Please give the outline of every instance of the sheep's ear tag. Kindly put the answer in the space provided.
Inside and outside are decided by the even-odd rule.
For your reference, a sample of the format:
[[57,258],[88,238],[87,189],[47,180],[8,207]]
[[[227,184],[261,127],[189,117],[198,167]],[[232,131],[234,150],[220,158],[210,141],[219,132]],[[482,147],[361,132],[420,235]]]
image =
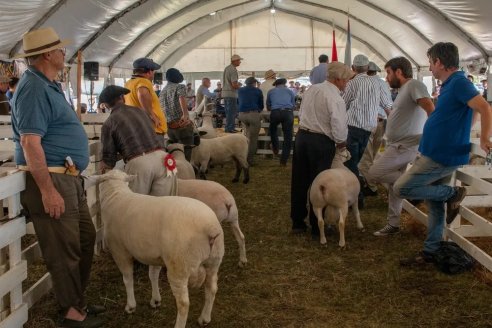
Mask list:
[[164,159],[164,165],[166,168],[167,175],[168,177],[174,175],[178,174],[177,173],[176,161],[172,154],[167,154],[165,158]]

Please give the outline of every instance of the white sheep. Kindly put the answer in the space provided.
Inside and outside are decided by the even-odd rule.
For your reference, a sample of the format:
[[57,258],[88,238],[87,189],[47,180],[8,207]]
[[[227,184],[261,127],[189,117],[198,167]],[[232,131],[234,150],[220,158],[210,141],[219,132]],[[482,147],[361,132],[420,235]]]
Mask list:
[[184,180],[178,179],[178,196],[190,197],[201,201],[209,206],[216,213],[219,222],[226,222],[230,223],[234,236],[239,246],[239,266],[241,267],[247,264],[245,242],[245,238],[239,226],[238,211],[234,197],[226,188],[218,183],[212,181],[196,180]]
[[167,146],[167,152],[173,155],[176,161],[177,174],[178,178],[183,179],[194,179],[196,178],[194,169],[190,162],[187,161],[184,154],[184,148],[183,144],[176,143],[172,143]]
[[[342,164],[351,157],[349,153],[346,149],[341,153],[338,149],[332,164],[332,168],[320,172],[314,180],[309,191],[309,198],[318,221],[318,225],[320,232],[320,242],[323,246],[327,243],[324,230],[325,220],[329,217],[338,217],[339,231],[340,238],[339,243],[339,247],[345,247],[345,222],[348,212],[348,207],[351,207],[357,222],[357,227],[362,230],[363,228],[358,207],[358,197],[360,190],[360,183],[356,176],[347,168]],[[323,211],[326,207],[325,217],[323,217]]]
[[185,328],[189,307],[188,286],[193,287],[202,285],[205,281],[205,302],[198,323],[202,326],[210,322],[212,309],[217,289],[217,275],[224,252],[223,232],[215,214],[208,206],[198,200],[175,196],[156,197],[133,193],[128,186],[129,176],[117,169],[98,177],[101,197],[101,212],[104,224],[104,239],[118,267],[122,273],[127,295],[126,312],[131,313],[135,311],[136,305],[133,286],[133,259],[149,265],[149,276],[152,286],[152,298],[149,304],[153,307],[159,306],[161,301],[158,284],[158,279],[161,266],[166,266],[168,280],[177,304],[177,315],[175,328]]
[[216,138],[217,136],[216,131],[213,125],[213,113],[209,111],[205,110],[207,111],[203,111],[202,116],[202,124],[198,129],[198,131],[202,131],[207,133],[203,135],[202,134],[202,139],[209,139]]
[[233,160],[236,165],[236,172],[232,182],[238,182],[242,169],[244,173],[243,183],[249,183],[249,166],[247,161],[248,145],[248,141],[247,137],[241,134],[230,134],[211,139],[202,139],[199,146],[193,148],[191,162],[193,165],[199,169],[200,178],[206,179],[206,172],[209,164],[217,165],[226,163]]

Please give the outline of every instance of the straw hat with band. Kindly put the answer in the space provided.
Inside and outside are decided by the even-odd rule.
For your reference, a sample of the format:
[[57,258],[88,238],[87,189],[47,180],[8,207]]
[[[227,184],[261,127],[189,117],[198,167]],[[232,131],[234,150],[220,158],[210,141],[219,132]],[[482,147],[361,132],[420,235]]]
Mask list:
[[60,40],[58,35],[52,27],[48,27],[35,30],[31,31],[24,34],[23,39],[23,47],[24,53],[15,55],[12,59],[27,57],[37,55],[51,51],[57,49],[63,48],[73,42],[70,40]]
[[276,76],[276,72],[271,69],[267,71],[266,70],[264,77],[266,79],[270,79],[275,77]]

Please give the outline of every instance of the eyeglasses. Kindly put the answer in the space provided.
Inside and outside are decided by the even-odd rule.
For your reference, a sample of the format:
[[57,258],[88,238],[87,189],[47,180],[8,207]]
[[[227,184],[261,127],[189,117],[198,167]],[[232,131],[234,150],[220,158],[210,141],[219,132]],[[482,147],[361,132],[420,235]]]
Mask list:
[[64,57],[66,54],[66,48],[59,48],[54,50],[59,50],[63,55]]

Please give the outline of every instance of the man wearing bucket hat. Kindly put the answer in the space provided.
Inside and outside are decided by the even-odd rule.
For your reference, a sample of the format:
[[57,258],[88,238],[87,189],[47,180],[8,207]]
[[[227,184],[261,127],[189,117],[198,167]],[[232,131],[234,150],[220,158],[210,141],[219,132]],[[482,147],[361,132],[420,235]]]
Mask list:
[[[272,84],[276,81],[277,73],[271,69],[265,72],[264,77],[265,80],[261,83],[260,88],[263,94],[264,107],[263,111],[260,113],[260,117],[263,122],[269,122],[270,120],[270,113],[267,109],[266,101],[268,93],[271,89],[275,88],[276,87]],[[265,135],[269,135],[269,130],[268,128],[264,128],[265,132]]]
[[63,327],[99,327],[103,325],[103,319],[94,315],[106,310],[102,307],[87,306],[84,293],[89,281],[95,238],[95,230],[84,193],[80,172],[88,166],[89,160],[87,135],[73,110],[55,80],[59,71],[64,68],[65,48],[71,41],[61,40],[52,27],[29,31],[23,38],[24,53],[15,57],[27,57],[29,66],[19,82],[17,89],[12,100],[12,124],[16,146],[15,159],[19,169],[26,171],[26,188],[21,194],[21,201],[25,210],[30,214],[47,268],[51,275],[55,295],[61,310],[59,325]]
[[133,63],[133,74],[131,79],[126,82],[125,87],[130,90],[129,94],[125,95],[125,101],[127,105],[139,108],[145,111],[152,119],[154,126],[154,131],[159,137],[160,142],[164,147],[164,136],[167,131],[167,123],[157,95],[154,91],[152,82],[154,78],[154,73],[161,68],[161,65],[155,63],[152,59],[143,57],[136,59]]
[[238,80],[238,73],[237,68],[241,63],[242,58],[236,54],[231,57],[231,64],[227,66],[224,70],[223,75],[223,83],[222,96],[224,100],[224,103],[226,115],[226,119],[225,132],[230,133],[235,133],[235,119],[238,111],[237,106],[237,91],[240,87]]

